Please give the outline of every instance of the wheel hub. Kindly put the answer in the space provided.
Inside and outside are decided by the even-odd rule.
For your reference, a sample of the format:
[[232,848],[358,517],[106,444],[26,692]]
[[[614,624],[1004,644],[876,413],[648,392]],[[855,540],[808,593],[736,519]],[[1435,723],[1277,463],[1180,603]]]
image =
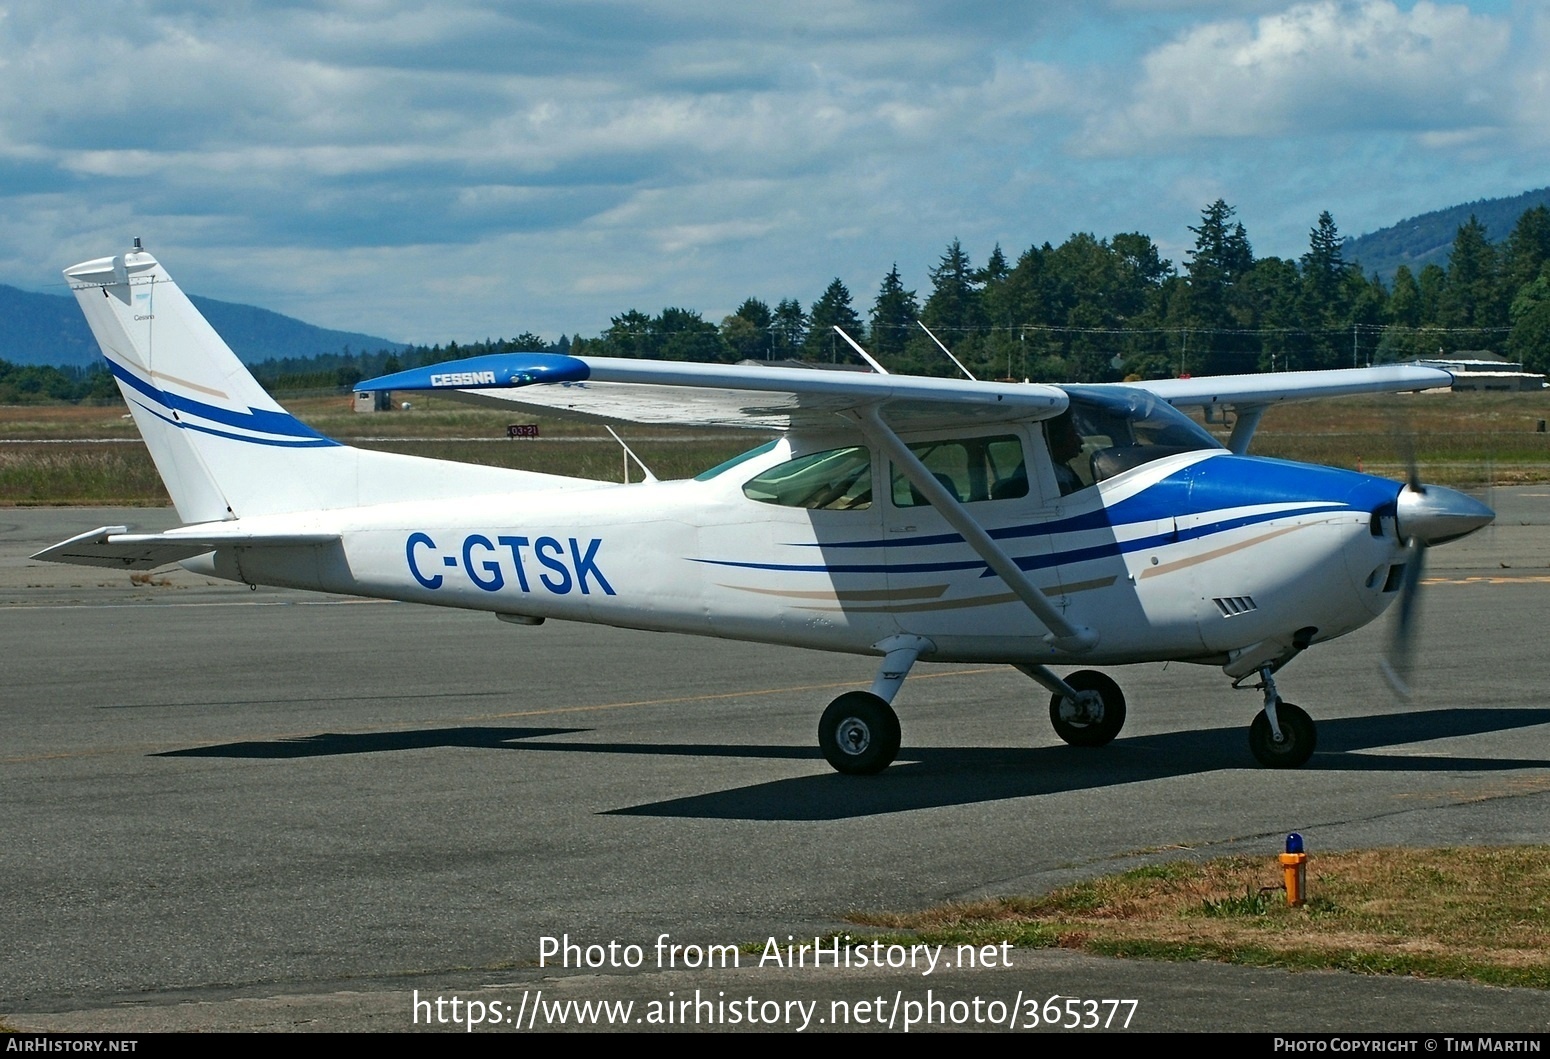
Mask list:
[[858,718],[851,717],[845,719],[840,725],[838,731],[838,743],[848,754],[859,755],[865,752],[871,743],[871,733],[869,727]]
[[1085,724],[1102,722],[1104,711],[1102,696],[1095,691],[1087,690],[1079,693],[1077,699],[1062,699],[1061,716],[1065,721]]

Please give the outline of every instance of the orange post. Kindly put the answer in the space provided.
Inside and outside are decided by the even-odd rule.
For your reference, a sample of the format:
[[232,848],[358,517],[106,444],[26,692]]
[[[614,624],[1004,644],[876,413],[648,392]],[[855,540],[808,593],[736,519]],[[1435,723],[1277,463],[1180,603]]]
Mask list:
[[1286,842],[1286,852],[1279,855],[1279,860],[1283,869],[1284,885],[1288,907],[1302,907],[1306,899],[1306,868],[1307,856],[1304,850],[1301,834],[1293,833],[1288,835]]

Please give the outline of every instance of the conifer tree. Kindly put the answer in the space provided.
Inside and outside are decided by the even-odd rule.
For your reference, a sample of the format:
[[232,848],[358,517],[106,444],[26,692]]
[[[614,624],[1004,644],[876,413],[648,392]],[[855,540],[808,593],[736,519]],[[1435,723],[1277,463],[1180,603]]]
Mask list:
[[904,289],[896,262],[883,280],[870,313],[870,353],[886,363],[888,358],[896,359],[902,356],[907,343],[916,329],[915,322],[920,314],[915,292]]

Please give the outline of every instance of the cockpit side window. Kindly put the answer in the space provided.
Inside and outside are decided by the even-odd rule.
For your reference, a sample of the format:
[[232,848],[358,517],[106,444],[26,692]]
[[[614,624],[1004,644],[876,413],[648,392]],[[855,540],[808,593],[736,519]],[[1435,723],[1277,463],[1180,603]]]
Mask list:
[[[964,503],[1025,497],[1029,491],[1027,470],[1021,442],[1014,434],[963,439],[956,438],[910,444],[909,448],[948,492]],[[894,506],[901,508],[921,506],[929,503],[895,465],[891,472],[891,495]]]
[[873,496],[870,452],[866,447],[855,446],[807,454],[779,464],[750,479],[743,487],[744,494],[751,500],[781,506],[820,510],[862,510],[871,506]]
[[1052,459],[1057,485],[1062,496],[1071,494],[1094,483],[1086,439],[1078,428],[1072,408],[1068,408],[1058,416],[1045,421],[1043,425],[1047,447]]
[[1220,444],[1194,421],[1146,391],[1127,389],[1106,390],[1089,387],[1067,387],[1070,405],[1061,415],[1046,421],[1044,427],[1060,490],[1065,495],[1157,459],[1183,452],[1222,448]]

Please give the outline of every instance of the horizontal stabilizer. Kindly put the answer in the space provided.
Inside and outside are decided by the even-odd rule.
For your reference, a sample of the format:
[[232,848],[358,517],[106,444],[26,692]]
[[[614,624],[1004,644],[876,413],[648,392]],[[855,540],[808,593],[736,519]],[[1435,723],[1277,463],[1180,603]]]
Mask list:
[[32,555],[33,560],[86,566],[138,570],[153,569],[225,547],[260,548],[329,544],[339,539],[336,533],[257,534],[222,530],[218,526],[193,526],[158,534],[133,534],[124,526],[102,527],[74,537]]

